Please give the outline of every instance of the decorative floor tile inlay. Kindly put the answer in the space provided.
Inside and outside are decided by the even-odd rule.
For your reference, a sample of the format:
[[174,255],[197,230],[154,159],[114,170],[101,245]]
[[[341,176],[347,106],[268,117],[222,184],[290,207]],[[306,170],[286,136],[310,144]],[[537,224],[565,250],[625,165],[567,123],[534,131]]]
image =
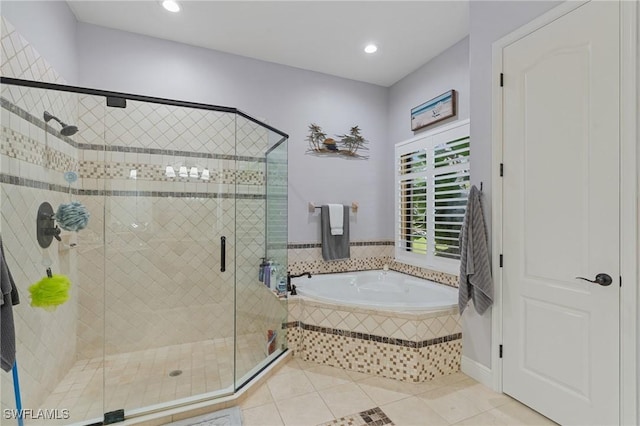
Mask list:
[[394,424],[390,418],[378,407],[375,408],[339,418],[319,425],[317,426],[373,426],[392,425]]

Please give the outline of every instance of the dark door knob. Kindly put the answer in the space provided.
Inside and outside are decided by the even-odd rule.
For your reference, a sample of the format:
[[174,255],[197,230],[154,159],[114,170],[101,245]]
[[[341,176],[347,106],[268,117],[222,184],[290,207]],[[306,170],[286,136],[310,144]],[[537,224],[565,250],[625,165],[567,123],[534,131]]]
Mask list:
[[580,279],[583,280],[603,286],[607,286],[611,285],[612,281],[612,277],[605,273],[600,273],[596,275],[595,280],[591,280],[583,277],[576,277],[576,279]]

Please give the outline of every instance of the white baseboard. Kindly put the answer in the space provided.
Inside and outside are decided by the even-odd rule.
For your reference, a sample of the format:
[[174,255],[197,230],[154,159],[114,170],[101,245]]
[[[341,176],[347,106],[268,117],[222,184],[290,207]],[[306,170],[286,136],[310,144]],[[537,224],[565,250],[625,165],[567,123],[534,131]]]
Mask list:
[[493,377],[491,369],[463,355],[461,358],[461,371],[465,374],[482,384],[492,389],[493,389]]

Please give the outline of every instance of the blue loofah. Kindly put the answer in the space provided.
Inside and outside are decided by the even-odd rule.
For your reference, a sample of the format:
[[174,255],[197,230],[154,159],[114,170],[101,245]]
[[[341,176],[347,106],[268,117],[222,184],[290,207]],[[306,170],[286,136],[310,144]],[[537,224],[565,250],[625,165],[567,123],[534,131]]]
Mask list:
[[87,226],[90,215],[86,207],[77,201],[74,201],[69,203],[60,205],[57,210],[55,218],[62,229],[69,231],[77,231],[83,229]]

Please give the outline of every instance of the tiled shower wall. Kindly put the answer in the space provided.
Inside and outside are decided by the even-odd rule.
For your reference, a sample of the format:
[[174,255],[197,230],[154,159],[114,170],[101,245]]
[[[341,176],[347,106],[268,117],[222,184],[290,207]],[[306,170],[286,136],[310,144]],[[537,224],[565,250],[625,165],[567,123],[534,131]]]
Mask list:
[[[17,342],[17,359],[20,369],[22,399],[25,407],[37,407],[64,376],[75,360],[78,307],[73,301],[77,299],[78,291],[76,267],[76,253],[55,242],[47,249],[41,249],[35,237],[36,212],[41,202],[47,201],[54,207],[69,200],[62,174],[78,161],[78,152],[65,142],[63,137],[55,131],[47,133],[44,128],[26,120],[20,111],[31,111],[41,117],[45,109],[62,117],[77,117],[77,104],[74,95],[3,86],[2,91],[0,150],[0,208],[2,216],[2,235],[7,261],[19,290],[21,303],[13,308]],[[3,17],[0,23],[1,31],[2,63],[0,71],[3,76],[58,83],[65,83],[56,72]],[[69,302],[52,311],[30,307],[28,287],[46,275],[46,265],[50,263],[53,273],[68,275],[73,284]],[[2,409],[13,407],[13,386],[11,375],[3,372],[1,376]]]
[[[263,323],[279,310],[287,311],[257,281],[257,267],[264,252],[265,189],[264,156],[269,140],[267,131],[251,121],[225,113],[130,101],[125,109],[104,108],[104,100],[80,97],[79,126],[92,129],[87,138],[79,134],[82,151],[80,170],[85,192],[106,188],[105,223],[96,220],[87,231],[79,234],[79,248],[85,245],[90,252],[80,257],[80,273],[94,288],[81,296],[79,351],[82,357],[96,356],[102,348],[102,323],[106,321],[106,353],[110,354],[232,336],[234,329],[234,287],[237,283],[238,306],[237,333],[266,339],[266,330],[275,326]],[[166,165],[209,169],[212,178],[208,181],[188,178],[166,178]],[[93,296],[103,285],[99,280],[91,281],[102,256],[100,242],[104,236],[106,244],[106,262],[104,267],[106,318],[101,317],[102,307]],[[95,211],[102,211],[103,197],[85,196],[85,202]],[[221,236],[226,236],[226,272],[220,270]],[[105,153],[91,145],[103,133],[109,149]],[[137,171],[137,179],[128,179],[133,168]],[[100,117],[105,117],[102,131]]]
[[[229,153],[227,159],[211,158],[210,147],[215,146],[226,152],[233,152],[235,123],[223,113],[192,110],[197,119],[194,123],[182,108],[128,100],[126,109],[106,108],[101,97],[80,97],[79,125],[83,130],[78,135],[78,141],[83,144],[80,172],[85,190],[105,191],[107,197],[88,195],[82,198],[91,211],[105,212],[105,220],[93,220],[86,232],[79,233],[80,273],[87,283],[87,291],[82,293],[79,338],[80,358],[97,356],[103,349],[102,328],[106,320],[105,353],[113,354],[229,336],[233,331],[233,274],[219,272],[220,235],[228,238],[227,262],[230,272],[234,268],[233,246],[235,211],[234,206],[235,162]],[[166,165],[208,168],[212,171],[212,180],[205,182],[190,178],[167,178],[164,174]],[[103,270],[105,283],[93,279],[97,268]],[[137,171],[137,179],[128,179],[133,168]],[[109,148],[106,152],[100,149],[105,141]],[[105,287],[104,298],[95,298]],[[106,253],[101,244],[104,237]]]

